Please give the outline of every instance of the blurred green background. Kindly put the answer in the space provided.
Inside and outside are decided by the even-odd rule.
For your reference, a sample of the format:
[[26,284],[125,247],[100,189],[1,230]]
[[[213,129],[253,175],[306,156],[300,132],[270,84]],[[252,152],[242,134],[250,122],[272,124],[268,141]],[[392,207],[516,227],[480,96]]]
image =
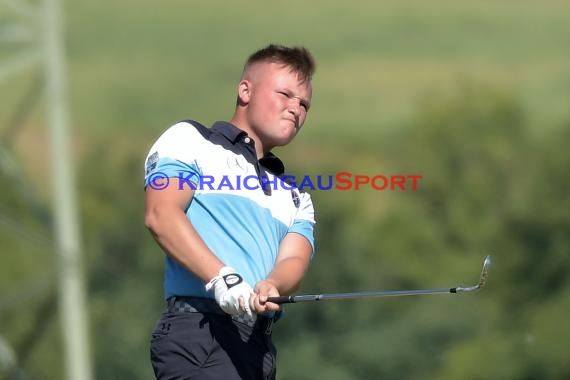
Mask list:
[[[143,226],[143,162],[151,144],[164,129],[180,119],[193,118],[207,125],[232,116],[237,82],[245,57],[270,42],[308,46],[318,60],[312,107],[305,127],[293,144],[277,151],[292,175],[326,175],[344,171],[365,175],[422,174],[417,191],[312,191],[317,217],[317,252],[300,293],[313,293],[444,287],[476,283],[484,255],[493,254],[494,263],[487,289],[478,294],[353,300],[289,306],[274,335],[279,350],[278,379],[570,379],[570,325],[567,321],[570,310],[570,177],[570,3],[561,0],[403,1],[180,1],[65,1],[65,33],[74,159],[77,172],[85,266],[87,276],[91,345],[96,379],[153,379],[148,352],[149,333],[162,308],[163,255]],[[0,80],[0,142],[3,148],[0,195],[0,338],[18,359],[19,374],[9,373],[0,361],[0,379],[63,379],[64,368],[57,298],[57,268],[53,246],[50,156],[40,66]],[[39,42],[35,39],[23,44],[0,40],[0,62]],[[4,2],[0,2],[0,26],[18,25],[20,20]]]

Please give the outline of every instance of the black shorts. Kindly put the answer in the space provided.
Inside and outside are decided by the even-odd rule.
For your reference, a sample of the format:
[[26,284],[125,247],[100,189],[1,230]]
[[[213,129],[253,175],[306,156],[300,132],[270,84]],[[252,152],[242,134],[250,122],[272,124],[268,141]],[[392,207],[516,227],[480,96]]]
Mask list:
[[258,323],[252,326],[236,321],[226,314],[216,312],[188,311],[181,308],[170,308],[161,315],[153,331],[150,346],[151,360],[156,378],[161,380],[204,379],[224,379],[276,379],[276,350],[271,340],[271,335],[263,318],[259,318]]

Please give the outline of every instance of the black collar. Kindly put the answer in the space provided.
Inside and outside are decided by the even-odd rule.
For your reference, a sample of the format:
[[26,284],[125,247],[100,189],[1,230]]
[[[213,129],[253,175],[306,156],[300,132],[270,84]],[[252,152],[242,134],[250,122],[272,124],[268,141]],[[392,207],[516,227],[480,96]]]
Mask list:
[[278,177],[282,177],[285,173],[285,168],[283,162],[276,156],[270,152],[259,160],[260,164],[268,170],[273,174]]
[[[229,122],[221,121],[216,121],[211,128],[211,132],[222,136],[234,145],[241,143],[247,146],[248,144],[243,140],[248,136],[246,132],[238,128]],[[269,152],[265,156],[258,160],[261,165],[273,174],[279,177],[283,176],[285,173],[284,163],[276,156],[273,153]],[[252,139],[249,144],[250,148],[254,148],[254,142]],[[252,150],[255,154],[255,149]]]
[[239,141],[243,140],[243,138],[247,136],[246,132],[236,127],[232,124],[224,121],[218,121],[213,124],[212,129],[211,127],[212,132],[219,134],[225,137],[229,141],[233,144],[235,144]]

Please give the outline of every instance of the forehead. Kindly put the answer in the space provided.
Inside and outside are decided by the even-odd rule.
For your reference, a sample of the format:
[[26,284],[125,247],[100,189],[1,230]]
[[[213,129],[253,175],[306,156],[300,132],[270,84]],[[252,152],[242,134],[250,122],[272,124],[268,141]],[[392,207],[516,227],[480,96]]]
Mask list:
[[261,85],[266,85],[272,87],[286,87],[289,89],[301,92],[306,96],[310,96],[312,89],[312,85],[310,80],[303,81],[298,73],[292,70],[291,67],[277,63],[271,63],[263,62],[254,64],[249,70],[251,76],[250,80]]

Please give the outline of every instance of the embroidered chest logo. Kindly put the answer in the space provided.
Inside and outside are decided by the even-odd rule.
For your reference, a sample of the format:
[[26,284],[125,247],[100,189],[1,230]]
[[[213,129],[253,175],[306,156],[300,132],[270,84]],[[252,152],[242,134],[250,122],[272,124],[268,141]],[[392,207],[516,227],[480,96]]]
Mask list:
[[234,170],[239,169],[242,173],[247,173],[247,163],[242,161],[238,157],[234,156],[232,156],[227,158],[227,165],[229,168]]

